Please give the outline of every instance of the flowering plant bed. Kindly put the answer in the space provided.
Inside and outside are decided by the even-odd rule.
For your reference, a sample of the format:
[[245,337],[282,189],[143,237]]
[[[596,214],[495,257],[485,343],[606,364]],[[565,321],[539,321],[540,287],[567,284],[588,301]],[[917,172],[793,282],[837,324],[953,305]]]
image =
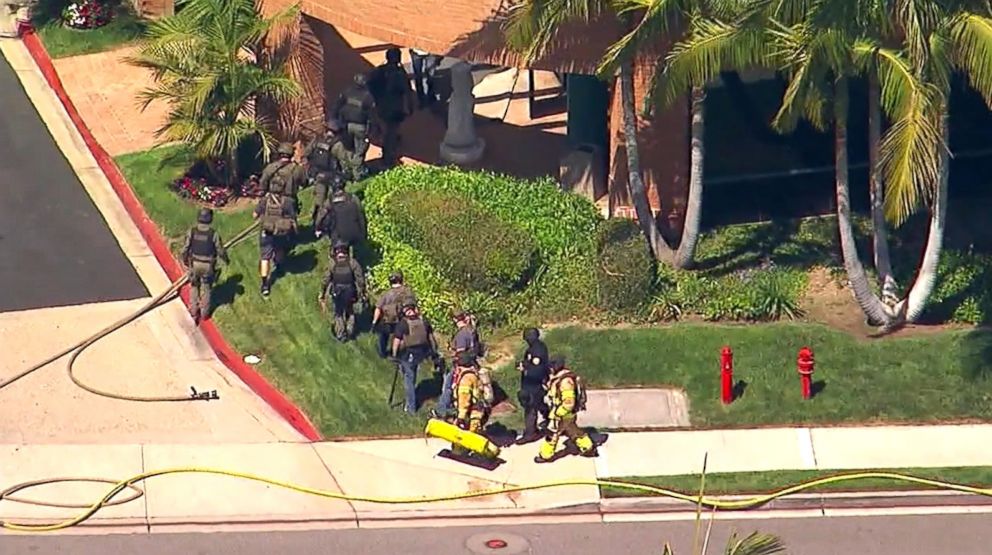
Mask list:
[[79,0],[68,5],[62,12],[62,18],[64,25],[72,29],[85,30],[95,29],[103,26],[109,23],[113,17],[113,9],[108,3],[97,0]]
[[[196,164],[182,176],[172,182],[171,188],[182,198],[214,207],[222,207],[229,204],[239,197],[251,198],[261,196],[261,189],[256,176],[252,176],[238,187],[230,187],[226,185],[215,185],[217,180],[207,169],[206,164],[201,162]],[[223,162],[218,162],[213,165],[216,173],[223,175],[224,166]]]

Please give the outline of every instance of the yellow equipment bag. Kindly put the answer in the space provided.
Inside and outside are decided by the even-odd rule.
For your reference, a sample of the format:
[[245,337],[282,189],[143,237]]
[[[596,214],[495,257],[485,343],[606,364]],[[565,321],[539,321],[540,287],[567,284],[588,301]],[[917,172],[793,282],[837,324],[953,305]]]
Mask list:
[[500,455],[500,448],[492,443],[489,439],[479,434],[464,430],[452,424],[436,419],[429,419],[425,431],[426,436],[438,438],[462,447],[487,458],[494,459]]

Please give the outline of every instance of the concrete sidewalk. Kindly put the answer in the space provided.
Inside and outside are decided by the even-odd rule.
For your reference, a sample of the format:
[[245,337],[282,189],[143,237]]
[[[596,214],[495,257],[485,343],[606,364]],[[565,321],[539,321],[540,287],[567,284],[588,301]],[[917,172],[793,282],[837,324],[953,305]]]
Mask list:
[[[504,464],[492,472],[436,456],[447,444],[435,438],[304,444],[148,445],[0,445],[0,491],[19,482],[62,476],[82,476],[121,480],[143,472],[182,467],[201,467],[248,473],[325,491],[363,497],[364,502],[331,499],[222,475],[184,474],[155,477],[138,485],[146,491],[143,499],[102,510],[75,532],[90,529],[131,532],[196,530],[213,526],[301,528],[453,525],[484,517],[488,523],[523,516],[561,521],[600,520],[613,506],[602,505],[596,486],[565,486],[430,503],[392,504],[373,502],[378,499],[431,497],[571,480],[694,473],[699,470],[704,452],[709,454],[709,472],[735,472],[790,469],[825,470],[992,465],[992,454],[984,447],[992,437],[992,425],[937,426],[610,433],[596,461],[572,456],[544,466],[531,462],[538,445],[514,446],[503,451]],[[90,504],[109,490],[106,484],[56,484],[20,493],[21,498]],[[78,511],[43,507],[0,501],[0,518],[20,522],[39,522],[73,517]]]
[[[128,395],[185,395],[191,385],[200,390],[218,390],[220,401],[179,403],[136,403],[97,397],[74,386],[66,375],[64,358],[0,390],[0,405],[5,418],[0,418],[0,443],[144,443],[164,440],[192,442],[254,442],[303,441],[302,437],[278,414],[249,390],[216,356],[185,312],[181,302],[172,301],[96,344],[77,360],[77,376],[96,387]],[[168,289],[170,282],[66,113],[21,42],[3,38],[0,48],[51,135],[148,291],[156,293]],[[117,321],[146,303],[149,297],[134,300],[0,313],[0,334],[3,356],[0,360],[0,380],[7,378]]]

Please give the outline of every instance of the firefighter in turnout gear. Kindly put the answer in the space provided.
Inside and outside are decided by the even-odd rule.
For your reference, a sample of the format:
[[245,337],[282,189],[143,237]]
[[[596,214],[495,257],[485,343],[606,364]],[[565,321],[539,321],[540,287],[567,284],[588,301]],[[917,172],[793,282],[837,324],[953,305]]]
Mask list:
[[[475,355],[471,352],[466,351],[460,353],[456,358],[454,366],[454,377],[452,381],[452,387],[457,400],[455,424],[462,429],[481,434],[485,427],[491,409],[487,400]],[[470,453],[466,448],[452,444],[452,450],[454,454],[464,456]]]
[[344,135],[355,158],[361,165],[361,169],[364,174],[364,163],[366,154],[369,147],[369,137],[375,105],[375,100],[368,88],[366,75],[361,73],[354,76],[354,84],[338,97],[332,111],[333,115],[344,127]]
[[587,433],[576,424],[577,413],[585,409],[585,389],[582,380],[573,372],[566,367],[563,358],[557,357],[550,361],[551,374],[547,389],[547,403],[550,409],[550,416],[554,429],[551,436],[542,444],[535,462],[544,463],[552,461],[557,450],[559,440],[562,435],[572,440],[582,455],[592,457],[597,456],[596,446]]
[[334,307],[334,330],[335,338],[342,342],[354,339],[356,303],[362,303],[357,312],[364,310],[364,300],[366,296],[366,283],[364,273],[360,265],[350,257],[347,243],[334,243],[332,261],[322,282],[321,291],[318,300],[321,306],[322,310],[326,310],[326,298],[330,294]]
[[189,311],[198,325],[201,319],[209,319],[212,308],[211,297],[213,284],[217,275],[216,263],[218,258],[227,264],[229,260],[220,235],[212,228],[213,212],[210,208],[204,208],[199,211],[196,225],[189,231],[182,252],[182,259],[189,272],[189,280],[191,285]]
[[275,277],[275,270],[277,265],[281,264],[286,253],[292,233],[296,232],[297,218],[297,205],[292,197],[270,192],[264,195],[255,208],[253,215],[254,219],[261,219],[260,248],[260,263],[261,293],[264,297],[268,297]]
[[307,182],[306,170],[292,159],[296,149],[290,143],[281,143],[277,150],[278,159],[268,164],[263,170],[259,180],[263,192],[292,197],[298,208],[299,204],[297,195],[299,190],[305,186]]
[[345,186],[341,178],[336,176],[331,179],[331,193],[322,204],[316,214],[315,229],[318,234],[327,234],[332,243],[343,242],[352,247],[364,241],[367,237],[367,222],[363,207],[356,197],[345,190]]

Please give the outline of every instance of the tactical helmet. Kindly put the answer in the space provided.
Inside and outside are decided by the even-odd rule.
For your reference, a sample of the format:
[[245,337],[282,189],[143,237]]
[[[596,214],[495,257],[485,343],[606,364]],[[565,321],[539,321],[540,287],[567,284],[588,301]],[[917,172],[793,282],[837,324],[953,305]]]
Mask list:
[[467,367],[476,365],[476,358],[474,354],[468,351],[464,351],[459,353],[457,357],[456,362],[459,366]]
[[288,156],[290,157],[294,155],[295,149],[293,145],[289,143],[280,143],[277,149],[277,153],[281,156]]
[[333,252],[335,255],[344,253],[347,254],[349,250],[349,247],[348,243],[340,240],[335,241],[332,247]]
[[345,183],[343,177],[339,174],[335,173],[330,176],[329,180],[331,187],[334,192],[338,192],[345,189]]
[[336,133],[341,131],[342,127],[341,123],[337,118],[331,117],[326,120],[325,125],[328,130]]
[[540,336],[540,332],[535,328],[526,328],[523,333],[523,338],[526,342],[531,343],[536,342]]
[[467,319],[469,315],[465,310],[459,309],[454,311],[453,316],[453,320],[459,321]]
[[549,361],[549,366],[552,370],[557,371],[562,369],[565,365],[565,360],[563,356],[552,356]]
[[394,270],[388,277],[390,284],[397,284],[402,283],[404,279],[402,271],[398,270]]
[[203,224],[210,224],[213,219],[213,210],[209,208],[201,208],[198,214],[197,222]]
[[354,83],[359,86],[363,87],[367,85],[367,76],[363,73],[359,73],[354,75]]
[[387,50],[385,54],[385,58],[387,62],[392,64],[396,64],[400,63],[401,59],[401,53],[400,48],[392,47]]
[[418,308],[416,303],[412,301],[408,301],[403,304],[402,309],[403,313],[411,310],[416,311]]

